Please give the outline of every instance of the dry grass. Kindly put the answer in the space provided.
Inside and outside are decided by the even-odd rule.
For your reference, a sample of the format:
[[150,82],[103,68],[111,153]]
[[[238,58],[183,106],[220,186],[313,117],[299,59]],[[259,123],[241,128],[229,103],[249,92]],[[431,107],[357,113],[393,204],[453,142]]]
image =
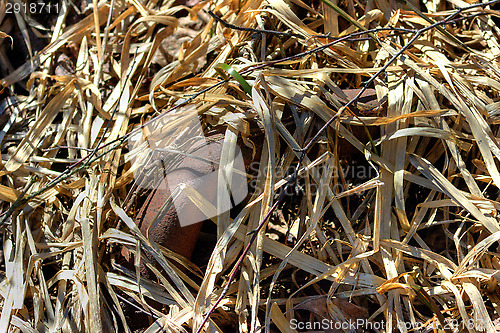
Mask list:
[[[169,1],[94,1],[77,16],[75,4],[62,0],[57,12],[44,22],[52,29],[40,30],[39,16],[5,15],[6,1],[0,1],[0,59],[4,73],[0,111],[6,114],[2,132],[2,215],[4,275],[0,288],[1,307],[0,332],[130,331],[135,322],[134,305],[151,314],[153,322],[146,332],[199,330],[205,313],[212,311],[206,331],[295,331],[291,320],[341,323],[362,318],[385,325],[384,332],[407,332],[410,324],[423,326],[421,333],[440,323],[465,323],[464,332],[493,332],[500,330],[499,184],[500,50],[498,28],[493,20],[500,12],[479,6],[462,12],[453,22],[426,29],[469,3],[460,0],[401,3],[387,0],[335,1],[195,1],[188,7]],[[245,207],[233,215],[222,213],[216,218],[217,238],[210,259],[180,270],[173,262],[189,263],[152,243],[134,225],[136,210],[123,207],[144,146],[126,144],[137,126],[182,104],[182,110],[197,110],[205,129],[225,133],[223,169],[231,173],[230,155],[240,143],[262,152],[254,157],[259,169],[252,182],[252,196]],[[251,235],[268,213],[299,163],[300,151],[319,132],[300,164],[297,194],[286,196],[256,237],[229,287],[226,283]],[[157,263],[158,281],[139,279],[137,273],[122,266],[121,247],[149,254]],[[38,52],[27,47],[28,61],[15,70],[9,52],[11,42],[30,45],[35,34],[47,35],[47,45]],[[362,87],[372,77],[369,87],[375,89],[379,107],[350,103],[345,89]],[[218,193],[217,208],[192,190],[188,195],[201,209],[214,216],[231,202],[225,193]],[[205,11],[209,10],[236,27],[273,30],[290,34],[257,33],[223,26]],[[188,121],[180,114],[163,127],[175,136],[187,128]],[[324,48],[330,37],[351,38]],[[235,79],[228,70],[227,64],[243,76]],[[153,300],[164,305],[161,311],[148,305]],[[226,286],[226,291],[216,309],[211,309]],[[320,133],[321,126],[334,117],[329,127]]]

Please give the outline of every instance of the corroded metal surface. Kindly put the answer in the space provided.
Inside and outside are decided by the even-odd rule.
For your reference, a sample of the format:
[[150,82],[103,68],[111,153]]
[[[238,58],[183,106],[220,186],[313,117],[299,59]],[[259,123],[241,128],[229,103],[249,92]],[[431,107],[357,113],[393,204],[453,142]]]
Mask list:
[[[164,206],[171,195],[166,176],[157,188],[151,191],[139,212],[136,222],[143,234],[153,241],[187,258],[191,257],[198,236],[202,226],[202,222],[181,226],[176,210],[186,204],[190,212],[193,221],[202,221],[206,219],[202,214],[186,196],[181,196],[176,199],[176,207],[172,206],[166,210]],[[213,188],[213,191],[208,191],[209,195],[216,196],[216,177],[202,177],[210,173],[216,172],[222,148],[223,136],[218,135],[210,137],[195,144],[188,153],[191,156],[184,156],[174,170],[169,170],[168,180],[177,184],[183,183],[197,190],[203,187]],[[213,197],[205,199],[212,201]],[[156,219],[157,223],[151,225]],[[193,210],[189,206],[193,205]]]

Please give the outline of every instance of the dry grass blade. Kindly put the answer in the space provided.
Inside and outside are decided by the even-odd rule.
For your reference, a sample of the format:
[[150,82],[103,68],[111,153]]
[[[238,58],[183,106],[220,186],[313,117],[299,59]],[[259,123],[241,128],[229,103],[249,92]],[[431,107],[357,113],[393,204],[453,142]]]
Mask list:
[[410,155],[409,158],[410,162],[423,174],[442,190],[446,194],[451,198],[457,202],[483,224],[490,232],[494,233],[500,230],[500,227],[495,219],[486,216],[461,193],[457,190],[455,186],[450,182],[434,167],[426,160],[416,155]]

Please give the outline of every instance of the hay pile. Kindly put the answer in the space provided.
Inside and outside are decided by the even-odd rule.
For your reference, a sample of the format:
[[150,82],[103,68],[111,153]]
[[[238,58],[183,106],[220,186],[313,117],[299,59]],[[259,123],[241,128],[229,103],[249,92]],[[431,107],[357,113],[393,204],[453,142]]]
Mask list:
[[[429,331],[438,326],[440,331],[494,332],[500,328],[499,186],[500,52],[497,4],[471,5],[463,0],[408,2],[381,0],[341,1],[326,0],[170,1],[123,0],[71,2],[52,3],[52,12],[7,14],[15,7],[0,3],[1,118],[2,155],[1,182],[3,250],[0,332],[129,332],[137,329],[139,315],[151,319],[147,332],[200,330],[231,332],[318,330],[336,332],[364,329],[341,324],[356,322],[383,332]],[[219,192],[217,208],[193,193],[190,197],[205,211],[222,212],[212,233],[207,233],[210,257],[197,256],[196,265],[150,243],[132,222],[142,201],[126,206],[145,147],[131,138],[148,137],[148,121],[174,114],[176,134],[190,126],[181,111],[198,112],[204,130],[225,133],[224,150],[230,155],[240,143],[258,152],[245,157],[252,162],[251,196],[244,206],[230,214],[221,210],[230,200]],[[159,265],[156,281],[144,281],[122,258],[123,246],[143,260],[147,252]],[[231,170],[230,160],[221,160],[220,169]],[[200,326],[209,311],[208,325]]]

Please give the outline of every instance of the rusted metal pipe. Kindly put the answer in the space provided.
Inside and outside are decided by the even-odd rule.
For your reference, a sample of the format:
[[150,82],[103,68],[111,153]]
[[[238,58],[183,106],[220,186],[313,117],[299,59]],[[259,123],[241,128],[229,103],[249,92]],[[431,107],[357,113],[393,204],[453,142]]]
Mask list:
[[[207,194],[207,201],[213,202],[217,191],[217,177],[203,177],[217,171],[222,149],[223,135],[213,135],[194,144],[187,152],[187,156],[180,156],[181,160],[174,169],[168,169],[168,177],[164,177],[158,186],[149,193],[137,216],[135,221],[143,234],[153,241],[189,259],[192,254],[203,223],[206,218],[203,214],[191,201],[187,196],[181,195],[176,199],[175,204],[169,210],[162,212],[162,207],[167,201],[171,194],[170,189],[180,184],[185,184],[200,192]],[[184,222],[182,227],[176,209],[182,209],[189,212],[188,215],[184,214],[182,219],[191,219]],[[163,160],[167,160],[169,156],[159,156]],[[202,190],[202,186],[214,190]],[[162,173],[161,168],[154,172]],[[155,226],[151,224],[156,220]],[[189,223],[193,221],[198,223]]]

